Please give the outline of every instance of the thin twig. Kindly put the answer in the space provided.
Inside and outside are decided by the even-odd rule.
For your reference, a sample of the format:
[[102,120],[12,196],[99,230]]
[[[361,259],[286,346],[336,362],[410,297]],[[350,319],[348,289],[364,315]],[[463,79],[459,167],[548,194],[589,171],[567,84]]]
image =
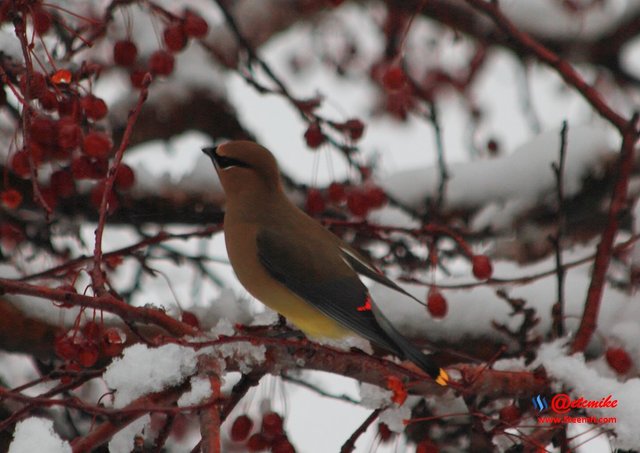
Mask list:
[[106,292],[105,285],[105,278],[101,266],[103,257],[102,248],[102,239],[105,226],[108,209],[108,201],[111,194],[118,169],[122,160],[123,155],[129,144],[133,129],[142,107],[148,96],[148,87],[151,82],[151,78],[147,74],[143,83],[136,105],[129,114],[128,121],[119,146],[104,182],[103,192],[99,210],[99,220],[95,232],[95,243],[93,257],[93,266],[90,273],[94,290],[97,295],[102,295]]
[[629,181],[634,162],[634,150],[638,137],[637,123],[639,115],[637,112],[626,126],[623,134],[623,138],[618,166],[618,174],[614,188],[608,214],[608,221],[597,248],[592,274],[583,313],[579,327],[571,347],[572,353],[584,351],[588,344],[597,326],[597,320],[603,292],[606,274],[613,251],[613,242],[619,226],[619,216],[627,206],[627,197]]
[[358,439],[378,417],[383,410],[379,408],[374,410],[365,420],[353,433],[345,443],[341,447],[340,453],[351,453],[355,449],[355,445]]
[[565,211],[564,186],[564,172],[566,159],[567,139],[568,125],[565,119],[560,133],[561,137],[561,141],[559,153],[559,164],[553,163],[552,166],[556,179],[557,215],[557,229],[555,237],[551,238],[555,251],[555,256],[557,279],[557,300],[552,309],[552,317],[553,321],[552,330],[552,335],[556,338],[561,338],[564,334],[564,300],[565,270],[562,259],[562,244],[565,231],[566,216]]

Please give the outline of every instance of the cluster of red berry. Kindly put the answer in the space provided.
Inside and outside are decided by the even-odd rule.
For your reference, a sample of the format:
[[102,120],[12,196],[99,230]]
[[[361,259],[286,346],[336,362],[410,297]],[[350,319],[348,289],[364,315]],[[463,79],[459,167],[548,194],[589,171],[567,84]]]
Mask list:
[[[329,122],[328,125],[335,130],[340,132],[347,136],[350,140],[355,142],[363,137],[365,126],[361,120],[353,118],[341,123]],[[315,121],[309,125],[304,134],[304,136],[307,146],[312,149],[317,149],[326,141],[326,137],[319,122]],[[320,104],[309,104],[306,108],[311,111]]]
[[114,44],[113,57],[116,64],[130,69],[130,79],[133,87],[142,88],[145,75],[148,72],[154,75],[167,76],[173,72],[175,65],[175,59],[173,54],[185,49],[190,38],[199,39],[204,38],[208,32],[208,24],[202,17],[190,10],[184,10],[182,17],[173,17],[163,30],[164,49],[158,49],[150,55],[146,63],[139,61],[137,45],[129,39],[118,41]]
[[[38,101],[39,109],[33,108],[26,113],[26,144],[11,156],[10,167],[15,175],[24,178],[31,177],[32,165],[37,169],[47,162],[52,164],[53,170],[50,174],[48,183],[38,188],[42,198],[49,208],[53,209],[59,200],[76,195],[76,180],[98,180],[104,178],[108,169],[108,159],[113,150],[113,143],[109,133],[101,129],[97,123],[108,115],[108,107],[104,100],[85,90],[79,83],[95,73],[100,69],[86,65],[75,74],[65,70],[60,70],[48,76],[36,71],[30,77],[26,72],[19,77],[19,90],[23,97]],[[122,163],[115,181],[115,188],[122,191],[130,189],[134,183],[134,171]],[[11,209],[19,208],[23,197],[16,189],[7,188],[0,195],[3,205]],[[91,197],[94,206],[98,207],[103,189],[96,185]],[[113,193],[112,211],[116,208],[116,199]]]
[[[82,367],[89,368],[96,364],[100,356],[113,357],[122,353],[126,336],[118,328],[112,327],[106,328],[102,325],[93,321],[87,321],[82,328],[75,327],[55,338],[54,343],[54,349],[57,356],[65,362],[63,368],[65,372],[71,373],[80,371]],[[66,375],[61,379],[64,384],[72,381],[71,375]]]
[[235,442],[244,442],[248,451],[253,452],[265,451],[269,449],[272,453],[295,453],[295,449],[287,437],[284,428],[284,422],[282,417],[278,414],[274,412],[263,413],[260,429],[261,430],[252,434],[254,426],[254,421],[247,415],[241,415],[236,418],[233,423],[230,432],[230,438]]
[[381,208],[386,202],[387,198],[384,192],[380,187],[373,185],[368,185],[363,188],[356,187],[334,182],[324,191],[317,189],[308,189],[305,207],[306,211],[314,216],[323,213],[326,209],[328,202],[336,207],[340,207],[345,206],[351,214],[357,217],[366,217],[370,211]]
[[[448,309],[447,301],[440,291],[437,288],[433,287],[429,291],[427,297],[427,308],[431,316],[435,318],[443,318],[446,316]],[[471,258],[472,268],[472,272],[475,278],[479,280],[486,280],[492,277],[493,269],[490,259],[485,255],[473,255]]]

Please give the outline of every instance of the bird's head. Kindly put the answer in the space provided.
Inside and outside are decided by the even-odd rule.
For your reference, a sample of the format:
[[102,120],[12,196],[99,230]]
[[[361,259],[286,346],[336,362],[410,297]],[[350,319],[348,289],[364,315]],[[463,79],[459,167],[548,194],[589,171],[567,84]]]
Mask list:
[[256,143],[248,141],[231,141],[215,147],[203,148],[203,152],[211,158],[224,190],[228,197],[245,193],[258,194],[281,190],[280,177],[276,160],[269,150]]

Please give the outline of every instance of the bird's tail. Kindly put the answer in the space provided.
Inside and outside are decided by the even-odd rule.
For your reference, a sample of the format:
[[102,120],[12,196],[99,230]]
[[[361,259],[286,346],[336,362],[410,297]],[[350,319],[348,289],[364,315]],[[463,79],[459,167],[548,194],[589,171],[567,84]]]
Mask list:
[[435,380],[435,382],[443,386],[447,386],[449,379],[448,374],[440,367],[436,364],[431,354],[425,354],[416,346],[401,334],[378,309],[374,309],[374,315],[378,323],[387,335],[390,341],[397,349],[401,357],[411,361],[419,367]]

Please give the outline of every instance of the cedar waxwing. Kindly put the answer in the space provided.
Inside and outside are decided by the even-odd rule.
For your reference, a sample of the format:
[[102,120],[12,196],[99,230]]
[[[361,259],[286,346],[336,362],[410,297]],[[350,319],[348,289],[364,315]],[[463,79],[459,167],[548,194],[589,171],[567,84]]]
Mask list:
[[225,242],[230,262],[240,282],[256,298],[285,317],[310,337],[338,339],[355,333],[401,358],[410,360],[421,368],[439,384],[446,386],[448,379],[447,373],[398,332],[372,301],[367,288],[359,279],[359,273],[408,296],[413,297],[377,270],[371,263],[343,241],[295,206],[284,193],[276,160],[266,148],[250,141],[232,141],[216,147],[202,149],[212,160],[226,195],[226,209],[224,223]]

